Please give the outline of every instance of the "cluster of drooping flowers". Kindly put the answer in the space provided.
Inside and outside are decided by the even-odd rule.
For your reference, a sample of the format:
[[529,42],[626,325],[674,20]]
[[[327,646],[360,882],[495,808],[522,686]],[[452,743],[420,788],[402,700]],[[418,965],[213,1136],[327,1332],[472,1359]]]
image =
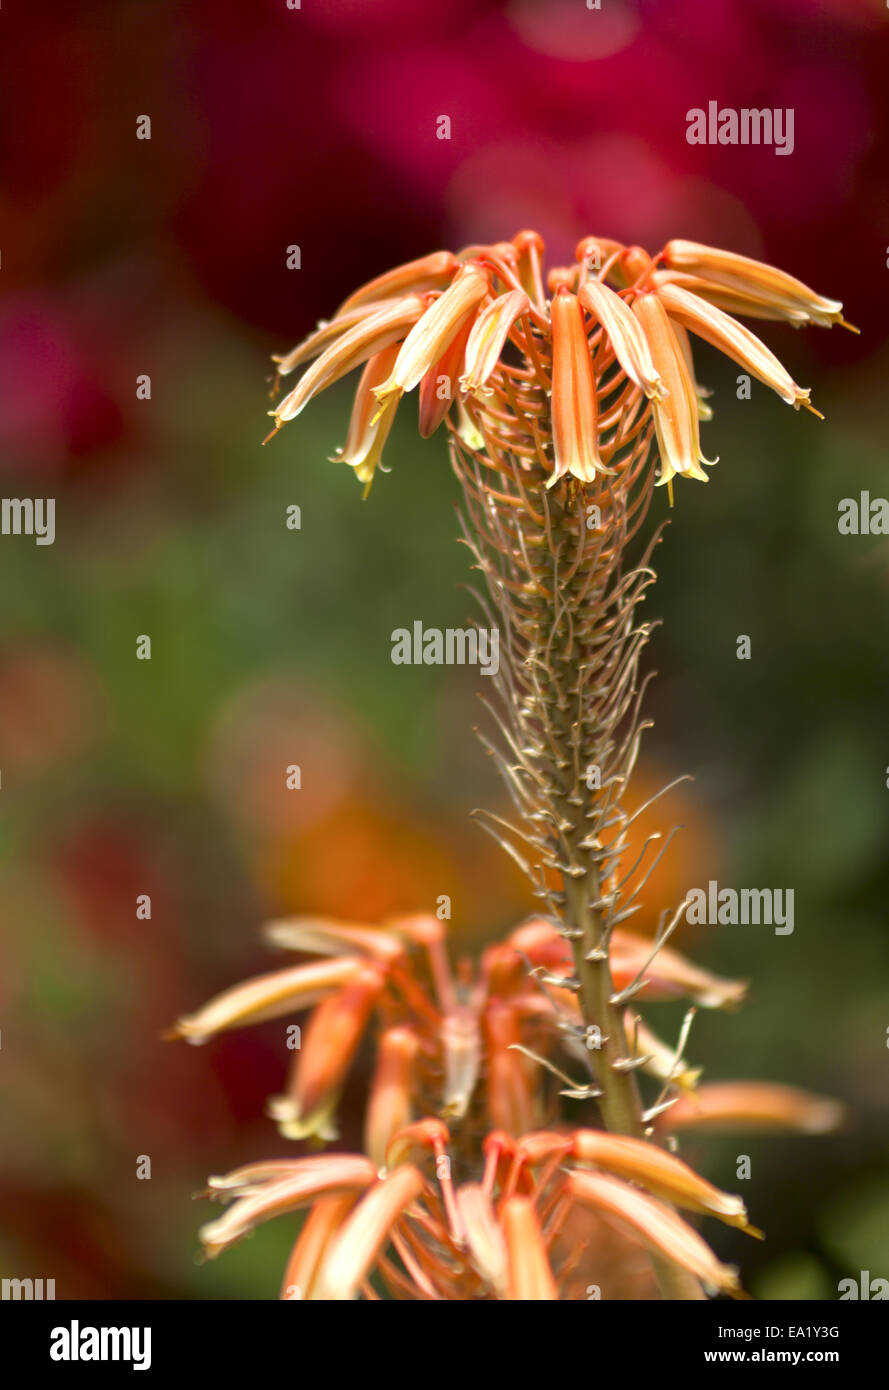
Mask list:
[[276,359],[279,378],[309,364],[296,385],[274,410],[275,430],[296,417],[316,394],[363,365],[345,445],[338,455],[369,486],[403,395],[419,387],[419,434],[429,437],[446,417],[469,448],[476,449],[495,431],[498,445],[539,460],[552,483],[567,474],[587,483],[610,471],[616,452],[653,423],[660,457],[660,483],[678,474],[706,480],[698,424],[712,415],[696,378],[689,333],[710,343],[794,407],[812,409],[809,390],[798,386],[777,358],[736,316],[826,326],[845,323],[840,302],[822,297],[791,276],[750,258],[683,240],[670,241],[654,258],[641,248],[594,237],[583,238],[576,250],[577,265],[550,269],[544,289],[542,238],[525,230],[509,241],[428,255],[383,274],[350,296],[331,319],[289,353]]
[[[425,437],[445,421],[465,503],[464,536],[488,591],[481,608],[499,624],[503,661],[492,683],[499,743],[484,740],[507,786],[516,817],[483,814],[482,823],[527,874],[541,913],[471,963],[451,967],[441,921],[420,915],[377,926],[294,920],[269,929],[275,945],[321,957],[237,986],[179,1023],[175,1033],[198,1043],[223,1029],[313,1007],[286,1092],[269,1104],[283,1137],[316,1145],[333,1140],[336,1100],[371,1022],[378,1055],[365,1110],[364,1153],[275,1158],[211,1180],[209,1194],[230,1204],[200,1235],[214,1255],[270,1217],[308,1207],[284,1280],[284,1296],[452,1299],[634,1297],[695,1298],[738,1289],[738,1280],[679,1211],[712,1216],[753,1233],[740,1198],[718,1191],[678,1157],[676,1136],[687,1127],[776,1127],[823,1133],[840,1118],[834,1102],[763,1082],[702,1086],[685,1056],[691,1010],[674,1046],[656,1037],[636,1007],[661,998],[689,998],[693,1008],[736,1005],[745,986],[701,972],[667,944],[687,904],[661,912],[653,941],[626,929],[650,874],[651,835],[639,850],[628,793],[643,730],[638,662],[652,625],[637,620],[637,608],[654,578],[650,543],[633,566],[627,548],[645,519],[655,478],[670,490],[675,475],[705,479],[699,425],[710,413],[692,361],[689,333],[713,345],[796,407],[812,409],[807,391],[735,316],[826,326],[844,323],[841,306],[770,266],[695,243],[672,240],[657,255],[592,236],[578,245],[575,265],[543,272],[541,238],[524,231],[510,241],[433,254],[384,274],[349,297],[330,322],[277,362],[280,378],[304,366],[299,382],[273,411],[276,432],[322,390],[361,367],[346,443],[338,456],[369,487],[403,395],[419,387],[419,427]],[[640,1081],[648,1074],[659,1089],[643,1101]]]
[[[208,1195],[228,1204],[224,1213],[201,1228],[206,1253],[214,1257],[268,1219],[309,1208],[283,1278],[282,1297],[337,1299],[376,1295],[374,1275],[393,1296],[421,1299],[547,1299],[590,1296],[585,1290],[646,1288],[637,1266],[640,1247],[689,1270],[711,1291],[735,1291],[738,1279],[675,1207],[751,1231],[742,1199],[717,1189],[659,1144],[571,1123],[564,1110],[596,1098],[595,1044],[578,1013],[570,951],[550,922],[532,919],[484,951],[475,970],[467,960],[452,971],[443,923],[430,915],[397,918],[381,927],[299,918],[270,924],[265,933],[271,945],[317,957],[239,984],[178,1023],[172,1034],[200,1044],[224,1030],[313,1010],[295,1049],[286,1092],[268,1102],[283,1136],[316,1144],[334,1139],[336,1106],[368,1027],[375,1030],[376,1059],[365,1108],[363,1154],[330,1153],[262,1161],[210,1180]],[[786,1087],[741,1083],[698,1087],[698,1072],[634,1015],[628,1066],[651,1074],[667,1099],[650,1107],[650,1133],[657,1138],[694,1127],[759,1127],[824,1132],[837,1122],[836,1104]],[[610,939],[614,988],[654,1001],[688,997],[701,1008],[734,1006],[743,997],[744,984],[713,976],[667,946],[654,955],[645,938],[617,929]]]

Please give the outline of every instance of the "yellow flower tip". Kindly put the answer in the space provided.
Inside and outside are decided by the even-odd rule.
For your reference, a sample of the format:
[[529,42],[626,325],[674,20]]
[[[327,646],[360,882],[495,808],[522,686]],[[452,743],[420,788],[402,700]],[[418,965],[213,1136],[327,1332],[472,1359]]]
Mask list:
[[[284,421],[280,421],[275,424],[275,426],[262,441],[263,446],[266,444],[279,433],[283,426]],[[274,412],[268,412],[272,415],[277,419]]]
[[[683,469],[676,469],[668,474],[664,473],[656,482],[656,486],[667,486],[671,508],[673,504],[671,487],[673,478],[679,476],[707,483],[709,479],[708,475],[696,465],[691,465]],[[716,463],[718,459],[712,461],[704,459],[704,462],[711,466]]]
[[674,1046],[665,1042],[654,1033],[636,1013],[630,1016],[628,1030],[633,1040],[633,1056],[637,1059],[642,1070],[663,1082],[668,1082],[685,1094],[694,1094],[702,1074],[702,1068],[690,1066],[684,1057],[678,1057]]
[[856,335],[860,335],[861,331],[858,327],[847,321],[841,316],[836,319],[837,325],[846,329]]
[[374,388],[373,393],[378,403],[378,408],[370,421],[371,427],[375,426],[380,420],[393,399],[397,401],[403,396],[404,390],[398,383],[390,381]]
[[291,1096],[270,1097],[266,1105],[266,1113],[274,1122],[282,1138],[292,1141],[316,1139],[326,1143],[335,1141],[339,1137],[334,1118],[339,1096],[339,1091],[309,1112],[302,1113],[298,1104]]
[[388,381],[400,347],[396,342],[370,358],[366,364],[356,391],[345,445],[338,453],[337,458],[352,467],[361,482],[369,485],[378,466],[382,468],[382,453],[389,436],[399,401],[395,395],[380,411],[373,388]]
[[484,447],[484,437],[471,415],[464,400],[458,396],[455,429],[458,436],[469,450],[478,451]]
[[806,396],[798,402],[797,407],[798,409],[800,404],[808,411],[821,420],[825,419],[824,414],[815,408],[811,403],[808,397],[808,392]]

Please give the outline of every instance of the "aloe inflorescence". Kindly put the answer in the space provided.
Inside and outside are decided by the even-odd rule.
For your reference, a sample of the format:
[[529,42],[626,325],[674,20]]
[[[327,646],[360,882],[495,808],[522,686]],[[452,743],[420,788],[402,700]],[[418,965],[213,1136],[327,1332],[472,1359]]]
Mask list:
[[608,239],[585,237],[572,265],[544,270],[542,239],[528,230],[508,241],[429,255],[382,275],[350,296],[329,322],[276,362],[281,380],[302,368],[298,382],[274,408],[275,434],[328,385],[361,368],[345,444],[337,455],[369,490],[403,397],[417,389],[422,436],[445,424],[464,500],[462,537],[484,582],[478,602],[501,643],[486,743],[510,794],[512,815],[477,812],[482,824],[523,869],[537,902],[536,914],[470,963],[451,963],[443,922],[424,914],[375,925],[292,919],[269,929],[273,945],[321,957],[238,985],[177,1025],[175,1033],[199,1043],[226,1028],[313,1009],[285,1091],[269,1105],[283,1135],[295,1141],[332,1142],[341,1087],[368,1029],[378,1056],[365,1113],[364,1155],[318,1154],[256,1164],[210,1182],[210,1195],[230,1204],[200,1235],[212,1256],[270,1217],[309,1207],[284,1279],[283,1296],[448,1299],[550,1299],[588,1296],[694,1298],[739,1290],[737,1273],[717,1258],[683,1213],[712,1217],[753,1233],[741,1199],[714,1188],[677,1156],[678,1135],[695,1125],[825,1132],[841,1118],[835,1102],[764,1082],[703,1085],[685,1054],[691,1010],[676,1044],[658,1039],[640,1012],[651,999],[688,998],[693,1007],[735,1007],[746,987],[699,969],[667,943],[687,904],[666,904],[652,940],[631,930],[650,874],[671,838],[639,841],[631,782],[644,727],[639,662],[651,629],[638,608],[656,578],[651,559],[661,531],[644,534],[654,488],[682,476],[706,481],[699,426],[712,416],[693,361],[692,337],[707,341],[794,406],[819,413],[772,352],[738,318],[846,327],[841,305],[767,265],[692,242],[671,241],[655,256]]

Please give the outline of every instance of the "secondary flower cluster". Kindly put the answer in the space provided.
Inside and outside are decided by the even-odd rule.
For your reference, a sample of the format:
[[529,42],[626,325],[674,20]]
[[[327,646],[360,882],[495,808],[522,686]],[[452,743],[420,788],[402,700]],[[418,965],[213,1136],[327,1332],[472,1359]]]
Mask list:
[[653,258],[640,247],[588,236],[577,246],[575,266],[554,268],[543,278],[543,241],[534,231],[522,231],[509,241],[428,255],[383,274],[353,293],[326,323],[288,354],[274,359],[281,378],[305,366],[301,379],[273,411],[275,431],[300,413],[315,394],[362,366],[345,447],[338,454],[369,487],[403,395],[419,387],[419,434],[429,436],[446,418],[469,449],[482,449],[491,432],[517,456],[541,463],[550,485],[567,474],[587,483],[611,471],[625,445],[653,424],[660,457],[660,483],[668,483],[677,474],[706,480],[698,424],[712,415],[695,375],[689,332],[711,344],[794,406],[812,409],[809,390],[799,386],[767,346],[737,319],[783,320],[795,326],[844,324],[841,302],[822,297],[794,278],[756,260],[688,241],[672,240]]
[[[734,1291],[738,1280],[674,1207],[751,1231],[741,1199],[716,1189],[657,1141],[683,1127],[748,1125],[822,1131],[837,1123],[836,1105],[788,1088],[749,1083],[697,1088],[697,1072],[635,1017],[629,1066],[656,1076],[674,1106],[655,1105],[651,1141],[565,1124],[563,1105],[596,1099],[596,1042],[582,1026],[569,947],[551,923],[529,920],[483,953],[476,969],[464,961],[452,972],[442,921],[421,915],[395,919],[382,928],[315,919],[293,919],[271,924],[265,935],[277,947],[321,957],[238,984],[177,1024],[172,1035],[200,1044],[223,1030],[313,1010],[300,1039],[286,1093],[268,1106],[284,1137],[316,1142],[334,1138],[336,1105],[369,1024],[376,1024],[376,1062],[365,1111],[363,1155],[333,1153],[263,1161],[210,1180],[208,1195],[230,1205],[200,1231],[206,1254],[214,1256],[272,1217],[310,1207],[288,1264],[281,1296],[335,1299],[378,1296],[374,1274],[394,1296],[424,1299],[549,1299],[574,1296],[576,1277],[608,1285],[642,1247],[689,1270],[710,1291]],[[739,1003],[745,986],[701,971],[679,953],[615,928],[610,950],[615,991],[644,993],[646,1000],[688,997],[703,1008]],[[573,1080],[562,1068],[569,1065],[582,1074]]]

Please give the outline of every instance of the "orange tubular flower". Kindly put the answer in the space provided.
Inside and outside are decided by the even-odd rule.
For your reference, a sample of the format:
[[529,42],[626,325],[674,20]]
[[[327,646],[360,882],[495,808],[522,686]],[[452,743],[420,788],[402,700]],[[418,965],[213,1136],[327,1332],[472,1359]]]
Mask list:
[[758,296],[753,292],[743,291],[708,281],[698,276],[671,270],[656,270],[648,278],[649,282],[656,291],[667,285],[673,285],[681,288],[733,315],[773,321],[787,321],[797,328],[811,321],[809,315],[801,310],[784,308],[767,298]]
[[336,960],[308,964],[255,977],[217,996],[195,1014],[181,1017],[167,1036],[182,1039],[199,1046],[219,1032],[281,1017],[316,1004],[320,999],[350,983],[358,974],[362,962],[354,957],[342,957]]
[[[295,1175],[294,1160],[290,1157],[247,1164],[227,1174],[212,1176],[208,1179],[207,1191],[204,1195],[224,1201],[257,1193],[267,1186]],[[313,1166],[322,1170],[329,1164],[326,1156],[314,1155],[298,1161],[298,1172],[309,1172]]]
[[507,292],[495,299],[483,309],[473,324],[466,344],[465,357],[465,370],[459,381],[464,390],[473,394],[485,390],[488,381],[498,366],[502,350],[515,323],[527,314],[530,308],[528,296],[521,289]]
[[317,1277],[326,1251],[357,1201],[357,1194],[349,1192],[318,1198],[305,1222],[289,1258],[282,1283],[281,1300],[310,1300],[316,1297],[318,1285]]
[[463,368],[464,351],[473,325],[470,317],[463,324],[438,361],[427,370],[420,383],[419,394],[418,428],[421,438],[429,438],[441,424],[449,412],[458,393],[458,380]]
[[[613,983],[618,991],[629,989],[638,981],[641,998],[648,1001],[687,997],[702,1008],[730,1008],[739,1005],[747,991],[747,982],[730,980],[701,969],[679,952],[664,944],[656,949],[651,941],[634,933],[617,928],[611,934],[610,964]],[[533,966],[545,966],[552,972],[553,980],[561,973],[569,974],[572,968],[570,947],[549,922],[533,919],[511,933],[507,942],[519,956],[526,956]]]
[[587,483],[593,482],[599,472],[607,472],[598,452],[597,401],[591,356],[581,307],[577,297],[566,290],[560,290],[552,302],[553,383],[552,390],[552,428],[554,471],[548,487],[567,474]]
[[363,322],[371,315],[377,312],[381,306],[377,304],[369,304],[338,314],[333,320],[319,323],[316,330],[287,354],[273,355],[272,360],[276,365],[278,378],[291,374],[297,367],[318,357],[330,347],[349,329]]
[[535,1096],[527,1060],[516,1048],[522,1041],[523,1034],[516,1009],[494,999],[487,1007],[484,1017],[484,1032],[486,1043],[488,1109],[491,1121],[495,1127],[517,1137],[536,1127],[538,1120]]
[[563,289],[571,293],[576,293],[578,288],[580,276],[580,266],[555,266],[550,269],[547,275],[547,290],[554,296]]
[[619,295],[598,281],[591,280],[584,283],[578,293],[579,302],[604,328],[624,372],[647,396],[659,398],[663,395],[664,383],[654,364],[648,343],[637,319]]
[[457,1192],[457,1202],[467,1242],[474,1262],[485,1280],[496,1292],[499,1298],[509,1298],[508,1265],[507,1248],[503,1230],[498,1221],[494,1206],[489,1195],[481,1184],[473,1183],[462,1186]]
[[681,350],[686,367],[689,381],[691,382],[696,399],[699,422],[707,422],[713,419],[713,412],[708,403],[708,399],[713,393],[701,386],[696,377],[692,346],[688,332],[680,323],[673,321],[673,330]]
[[296,386],[272,412],[277,428],[298,416],[314,395],[332,384],[372,357],[398,341],[418,322],[428,302],[419,295],[411,295],[393,303],[381,306],[376,312],[363,317],[352,327],[343,332],[313,363]]
[[557,1287],[550,1267],[542,1232],[534,1204],[529,1198],[515,1196],[504,1201],[500,1215],[506,1244],[508,1269],[508,1295],[511,1300],[549,1301],[558,1299]]
[[662,284],[654,293],[672,319],[712,344],[774,390],[789,404],[798,409],[801,404],[812,411],[809,400],[810,390],[797,386],[780,362],[758,338],[724,311],[675,284]]
[[645,292],[633,300],[633,309],[645,334],[655,367],[664,384],[664,397],[653,401],[652,405],[661,463],[660,484],[669,483],[675,475],[689,476],[707,482],[707,476],[700,467],[700,463],[712,463],[702,453],[699,435],[699,417],[697,399],[681,347],[672,329],[666,310],[657,294]]
[[819,1096],[794,1087],[762,1082],[743,1081],[708,1084],[699,1088],[694,1094],[681,1098],[656,1120],[659,1132],[670,1133],[692,1129],[726,1133],[766,1131],[791,1131],[813,1135],[830,1133],[840,1127],[844,1118],[844,1107],[835,1100]]
[[262,935],[270,945],[286,950],[327,955],[341,955],[359,952],[385,962],[393,962],[405,954],[405,942],[396,932],[377,927],[358,925],[325,918],[313,918],[298,917],[276,921],[266,925]]
[[414,388],[442,356],[463,327],[473,316],[488,292],[489,274],[480,264],[469,262],[461,268],[449,287],[423,316],[414,324],[403,343],[390,375],[374,392],[381,405],[393,395],[398,396]]
[[653,943],[633,933],[618,929],[612,935],[612,977],[618,990],[628,987],[640,972],[645,983],[640,997],[651,1000],[687,997],[703,1008],[734,1008],[743,1001],[748,987],[747,982],[730,980],[699,968],[679,952],[668,946],[661,946],[652,960]]
[[406,1161],[409,1157],[418,1162],[418,1155],[425,1155],[431,1152],[438,1158],[446,1154],[450,1136],[448,1128],[440,1119],[424,1118],[408,1125],[393,1136],[387,1148],[386,1163],[390,1167]]
[[466,1114],[478,1079],[481,1059],[481,1043],[479,1021],[474,1009],[458,1006],[450,1010],[443,1019],[441,1035],[444,1069],[442,1113],[450,1118],[463,1118]]
[[617,1179],[596,1173],[572,1171],[565,1182],[572,1199],[619,1220],[632,1233],[636,1235],[653,1251],[679,1264],[700,1279],[705,1285],[724,1292],[736,1292],[739,1288],[737,1273],[734,1269],[721,1263],[693,1228],[662,1203]]
[[345,446],[335,455],[336,461],[343,461],[354,469],[357,477],[369,488],[376,470],[382,460],[382,452],[392,427],[397,409],[397,401],[393,399],[381,413],[374,391],[390,375],[400,347],[395,343],[372,357],[365,366],[357,389]]
[[512,242],[517,254],[517,271],[520,283],[527,293],[532,302],[540,303],[543,299],[542,268],[545,247],[543,239],[535,230],[522,230],[513,237]]
[[342,1086],[383,986],[381,967],[362,963],[351,981],[338,993],[322,1002],[310,1020],[302,1046],[297,1054],[291,1086],[287,1095],[274,1098],[269,1102],[269,1112],[276,1121],[284,1137],[296,1139],[329,1134],[331,1118]]
[[380,1169],[386,1165],[387,1148],[393,1137],[410,1123],[413,1109],[412,1098],[416,1090],[416,1064],[420,1044],[417,1035],[409,1028],[398,1026],[386,1030],[380,1038],[377,1065],[370,1091],[365,1123],[365,1149]]
[[645,249],[639,246],[630,246],[621,250],[616,262],[616,271],[627,286],[634,286],[648,277],[655,263],[653,259]]
[[442,289],[447,286],[459,268],[459,261],[451,252],[439,251],[410,262],[376,277],[350,296],[338,309],[336,317],[341,318],[356,308],[409,294]]
[[751,1231],[744,1203],[741,1198],[721,1191],[700,1177],[686,1164],[674,1156],[651,1144],[631,1137],[607,1134],[600,1131],[580,1130],[572,1136],[572,1155],[577,1161],[594,1165],[622,1178],[638,1183],[654,1195],[693,1211],[717,1217],[727,1224]]
[[370,1190],[349,1216],[328,1248],[318,1273],[319,1296],[331,1300],[348,1300],[355,1296],[366,1275],[388,1240],[393,1227],[401,1215],[424,1191],[424,1180],[419,1171],[410,1165],[404,1165],[389,1174]]
[[203,1226],[199,1233],[207,1258],[212,1258],[267,1220],[305,1205],[324,1194],[346,1190],[363,1190],[376,1180],[374,1165],[365,1157],[336,1155],[324,1158],[291,1161],[286,1176],[269,1178],[265,1183],[247,1188],[245,1195],[237,1195],[238,1189],[224,1195],[236,1197],[223,1216]]
[[759,303],[773,305],[776,317],[785,318],[792,322],[808,321],[828,328],[835,324],[852,328],[842,317],[842,303],[818,295],[802,282],[766,264],[747,257],[690,241],[674,240],[667,243],[661,256],[662,263],[671,269],[690,273],[716,285],[724,286],[750,296]]

